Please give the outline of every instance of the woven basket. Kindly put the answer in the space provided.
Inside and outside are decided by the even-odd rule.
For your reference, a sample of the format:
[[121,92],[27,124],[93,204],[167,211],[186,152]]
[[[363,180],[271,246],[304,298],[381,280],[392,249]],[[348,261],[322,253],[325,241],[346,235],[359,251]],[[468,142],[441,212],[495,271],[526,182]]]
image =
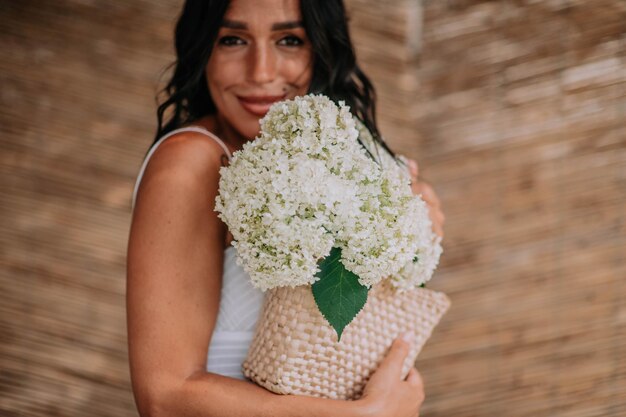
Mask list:
[[402,370],[402,379],[406,377],[416,358],[434,328],[450,306],[450,300],[444,293],[422,288],[399,292],[386,279],[370,289],[365,306],[345,329],[339,343],[335,331],[321,314],[314,300],[310,286],[284,287],[268,290],[248,354],[242,365],[244,375],[262,387],[279,394],[294,394],[346,400],[359,399],[363,389],[370,376],[380,363],[394,339],[404,331],[413,331],[415,338]]

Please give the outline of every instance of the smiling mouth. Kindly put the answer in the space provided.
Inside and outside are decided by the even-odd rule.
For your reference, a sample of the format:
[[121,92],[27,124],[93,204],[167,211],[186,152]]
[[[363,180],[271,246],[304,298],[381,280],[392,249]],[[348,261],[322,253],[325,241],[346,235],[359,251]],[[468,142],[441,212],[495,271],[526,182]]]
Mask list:
[[264,116],[267,112],[271,106],[273,104],[278,101],[284,100],[286,96],[286,93],[282,95],[277,95],[269,96],[271,95],[261,96],[237,96],[238,99],[242,107],[250,113],[256,116]]

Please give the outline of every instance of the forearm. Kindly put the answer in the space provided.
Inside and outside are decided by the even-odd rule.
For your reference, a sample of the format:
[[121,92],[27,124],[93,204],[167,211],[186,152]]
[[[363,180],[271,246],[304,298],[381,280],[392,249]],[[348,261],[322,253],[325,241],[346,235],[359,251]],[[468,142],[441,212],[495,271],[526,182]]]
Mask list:
[[203,372],[190,378],[178,389],[170,393],[167,398],[163,398],[159,406],[160,413],[164,416],[191,417],[344,417],[360,417],[361,413],[359,402],[328,399],[296,395],[283,395],[275,394],[253,383],[216,374]]

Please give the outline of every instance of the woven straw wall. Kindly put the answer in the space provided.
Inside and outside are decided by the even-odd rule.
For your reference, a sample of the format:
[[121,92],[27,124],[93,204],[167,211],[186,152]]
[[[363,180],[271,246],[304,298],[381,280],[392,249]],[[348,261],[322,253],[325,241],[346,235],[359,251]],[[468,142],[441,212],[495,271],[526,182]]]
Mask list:
[[[349,0],[351,27],[360,60],[379,91],[379,116],[383,133],[394,149],[418,159],[423,176],[433,184],[442,201],[446,218],[444,253],[439,268],[429,286],[448,293],[454,304],[416,362],[427,384],[423,416],[618,416],[626,414],[626,315],[624,295],[626,239],[626,66],[626,11],[621,0],[567,1],[424,1]],[[0,214],[0,416],[136,416],[128,375],[124,300],[126,243],[133,181],[154,132],[154,93],[160,71],[172,60],[171,31],[181,1],[124,0],[113,2],[0,0],[0,158],[2,204]]]
[[452,309],[419,362],[431,394],[424,407],[426,416],[550,416],[569,417],[626,415],[626,72],[626,3],[617,1],[484,1],[452,0],[425,2],[422,50],[415,67],[418,85],[413,113],[419,135],[414,154],[423,162],[427,178],[436,185],[443,202],[447,228],[442,265],[431,285],[447,292],[453,300]]

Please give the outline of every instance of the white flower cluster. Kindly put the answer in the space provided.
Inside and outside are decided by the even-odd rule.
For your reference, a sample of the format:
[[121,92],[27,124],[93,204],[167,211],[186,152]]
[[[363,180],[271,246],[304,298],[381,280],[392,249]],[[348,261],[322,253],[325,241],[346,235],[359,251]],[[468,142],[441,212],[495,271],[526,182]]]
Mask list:
[[[389,276],[393,285],[402,290],[409,289],[429,281],[438,265],[443,249],[441,245],[442,238],[432,231],[432,223],[428,215],[428,207],[419,194],[413,203],[419,206],[419,212],[418,217],[421,224],[419,228],[419,242],[414,259],[406,264],[396,273]],[[402,155],[398,155],[403,167],[374,140],[370,132],[361,122],[357,120],[357,126],[360,134],[359,138],[367,148],[374,155],[381,166],[386,170],[393,170],[410,181],[410,172],[408,166],[408,160]]]
[[436,267],[439,251],[432,249],[432,233],[426,205],[420,197],[411,195],[408,175],[393,162],[395,169],[388,169],[370,158],[358,139],[360,132],[347,106],[341,101],[338,106],[324,95],[309,95],[273,104],[261,122],[261,134],[234,154],[229,166],[220,168],[219,194],[216,199],[216,211],[232,233],[237,251],[237,261],[250,276],[253,284],[264,291],[274,287],[311,284],[318,280],[318,261],[328,255],[333,246],[342,248],[342,262],[346,268],[359,276],[359,282],[368,287],[389,276],[398,288],[408,288],[426,281],[425,272]]

